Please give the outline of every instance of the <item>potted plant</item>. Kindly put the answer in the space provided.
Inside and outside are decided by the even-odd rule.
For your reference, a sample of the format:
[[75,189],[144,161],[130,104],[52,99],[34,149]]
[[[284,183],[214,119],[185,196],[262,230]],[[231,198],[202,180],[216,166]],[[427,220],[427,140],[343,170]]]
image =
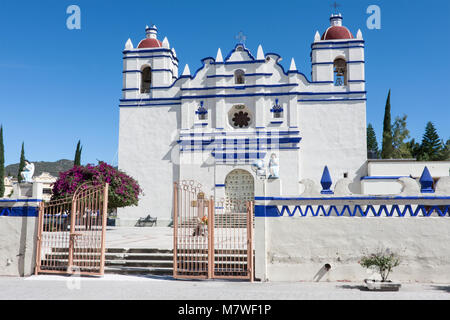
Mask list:
[[369,290],[392,291],[398,291],[402,285],[400,283],[396,283],[387,279],[392,270],[400,264],[400,259],[397,254],[392,252],[388,249],[384,250],[380,249],[375,253],[370,254],[362,257],[360,261],[361,266],[368,269],[374,269],[378,272],[381,277],[381,280],[365,279],[364,281],[366,285]]

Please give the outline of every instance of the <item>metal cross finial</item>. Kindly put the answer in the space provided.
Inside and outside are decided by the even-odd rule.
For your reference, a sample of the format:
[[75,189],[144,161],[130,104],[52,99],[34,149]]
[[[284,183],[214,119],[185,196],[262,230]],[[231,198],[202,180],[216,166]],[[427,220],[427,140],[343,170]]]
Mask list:
[[338,12],[338,7],[342,6],[341,5],[335,1],[331,6],[334,8],[335,14],[339,13]]
[[240,44],[245,44],[246,38],[247,38],[243,33],[241,30],[235,38],[239,41]]

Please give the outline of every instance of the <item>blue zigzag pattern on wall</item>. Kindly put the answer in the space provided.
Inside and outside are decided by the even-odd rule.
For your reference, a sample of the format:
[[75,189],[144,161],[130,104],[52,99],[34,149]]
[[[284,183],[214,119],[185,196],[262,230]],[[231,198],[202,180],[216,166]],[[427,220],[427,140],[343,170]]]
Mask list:
[[0,216],[7,217],[38,217],[39,207],[0,207]]
[[[301,206],[295,206],[292,212],[288,205],[282,206],[281,213],[277,206],[256,206],[255,211],[256,216],[282,216],[286,213],[290,217],[294,216],[297,212],[300,216],[304,217],[311,215],[315,217],[321,215],[328,217],[333,213],[337,216],[343,216],[346,214],[351,217],[360,216],[364,217],[368,216],[369,212],[375,217],[379,217],[383,214],[388,217],[392,217],[395,213],[399,217],[404,217],[408,212],[411,217],[416,217],[421,212],[423,217],[430,217],[435,211],[440,217],[444,217],[450,215],[450,205],[434,206],[417,205],[417,209],[413,210],[411,205],[398,205],[394,204],[389,211],[386,205],[379,205],[379,209],[375,209],[373,205],[348,205],[338,206],[343,208],[339,210],[337,205],[330,205],[327,211],[323,205],[318,205],[314,210],[313,205],[307,205],[303,211]],[[402,211],[399,206],[404,206]],[[274,214],[276,209],[278,215]],[[361,207],[366,206],[365,210]],[[349,208],[353,206],[353,210]]]

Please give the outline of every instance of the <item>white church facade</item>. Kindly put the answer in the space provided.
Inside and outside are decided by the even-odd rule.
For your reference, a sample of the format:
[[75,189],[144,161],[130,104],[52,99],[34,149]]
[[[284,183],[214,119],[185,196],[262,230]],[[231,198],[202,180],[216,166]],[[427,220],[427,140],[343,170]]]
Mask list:
[[311,48],[311,78],[305,76],[292,59],[288,71],[280,64],[281,58],[277,53],[265,53],[260,44],[255,55],[240,42],[225,56],[219,48],[215,58],[207,57],[201,60],[203,65],[193,74],[187,66],[179,77],[179,58],[167,39],[159,41],[156,26],[146,27],[146,37],[135,48],[129,38],[123,52],[123,95],[120,101],[119,168],[137,179],[144,192],[137,207],[118,209],[118,225],[134,225],[139,218],[149,215],[158,218],[158,225],[169,225],[172,217],[173,181],[191,180],[201,184],[204,193],[217,199],[228,198],[250,200],[257,196],[282,196],[299,195],[304,187],[298,182],[304,179],[320,181],[324,168],[328,167],[333,183],[343,178],[351,179],[350,191],[357,194],[364,192],[361,181],[367,176],[365,61],[364,53],[365,45],[361,31],[357,31],[355,37],[342,23],[343,17],[339,14],[330,16],[330,25],[322,35],[316,32]]

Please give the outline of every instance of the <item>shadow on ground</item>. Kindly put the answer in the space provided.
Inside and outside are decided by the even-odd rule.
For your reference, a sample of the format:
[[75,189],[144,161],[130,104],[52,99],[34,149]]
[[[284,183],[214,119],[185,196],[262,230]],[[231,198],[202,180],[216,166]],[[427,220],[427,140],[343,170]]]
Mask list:
[[448,293],[450,293],[450,286],[442,286],[435,285],[431,286],[433,289],[447,292]]
[[369,290],[366,286],[362,285],[339,285],[341,286],[337,286],[337,288],[344,289],[350,289],[364,291],[369,291]]

